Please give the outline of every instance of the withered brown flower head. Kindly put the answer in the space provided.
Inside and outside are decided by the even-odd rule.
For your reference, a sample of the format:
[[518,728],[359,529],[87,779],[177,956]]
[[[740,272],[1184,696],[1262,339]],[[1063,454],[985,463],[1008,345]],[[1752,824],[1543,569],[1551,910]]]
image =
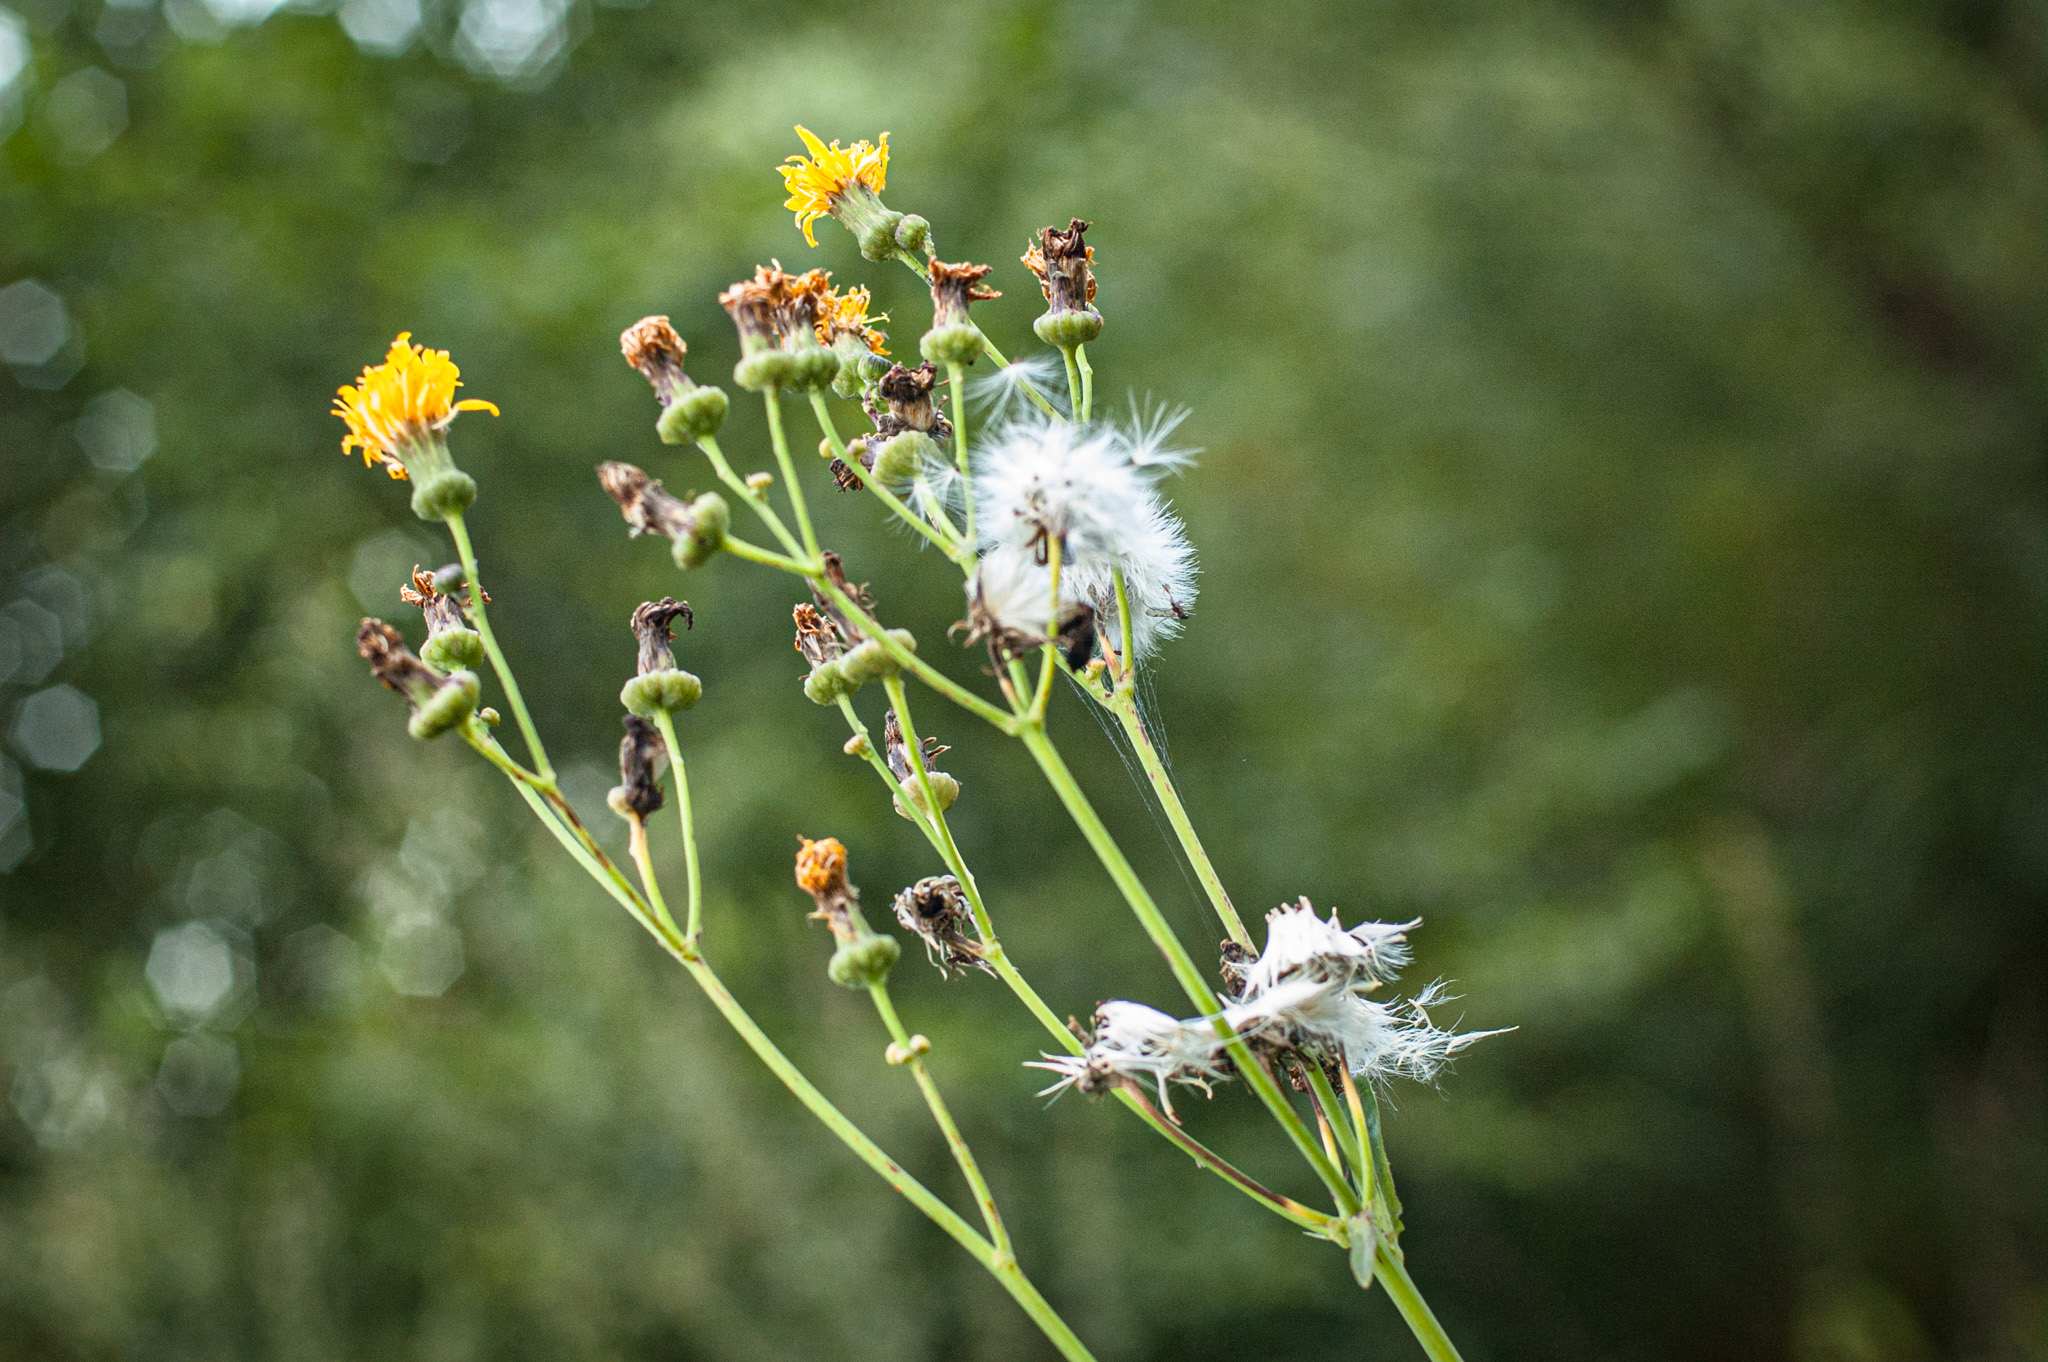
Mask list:
[[1092,224],[1075,217],[1064,231],[1049,226],[1040,230],[1038,244],[1031,245],[1021,260],[1038,278],[1043,294],[1052,312],[1080,311],[1092,304],[1096,294],[1096,282],[1092,273],[1093,249],[1084,243],[1083,234]]
[[694,387],[683,371],[687,347],[666,316],[647,316],[626,329],[621,336],[621,349],[626,360],[648,380],[664,407]]
[[[900,783],[914,779],[915,772],[909,758],[909,748],[904,739],[896,713],[892,707],[885,715],[884,732],[886,764]],[[931,759],[950,749],[939,743],[936,737],[928,736],[920,741],[926,770],[931,771]]]
[[1250,968],[1257,958],[1255,952],[1235,940],[1225,940],[1220,945],[1219,977],[1222,984],[1222,994],[1228,1002],[1242,999],[1247,987]]
[[934,305],[933,329],[968,322],[968,307],[971,302],[992,300],[1000,296],[1000,291],[980,286],[980,281],[992,273],[992,266],[969,263],[950,264],[934,260],[930,264],[930,287]]
[[788,277],[778,270],[758,266],[755,279],[739,281],[718,296],[718,301],[728,312],[738,330],[743,348],[749,350],[773,345],[777,338],[777,321],[786,297],[783,282]]
[[951,425],[936,409],[932,394],[938,375],[933,364],[928,361],[913,369],[894,363],[878,382],[877,389],[887,404],[887,411],[875,417],[878,433],[889,437],[909,431],[924,432],[940,439],[951,435]]
[[380,619],[364,618],[359,628],[357,642],[359,653],[369,664],[374,676],[389,688],[416,701],[433,692],[440,680],[407,646],[398,630]]
[[612,791],[610,801],[615,808],[629,811],[643,820],[663,806],[665,796],[656,775],[657,758],[663,753],[663,740],[655,725],[635,715],[626,714],[622,721],[626,731],[619,748],[620,785]]
[[814,669],[843,655],[848,649],[846,638],[837,621],[810,603],[799,603],[793,610],[796,631],[794,647]]
[[837,941],[848,944],[865,934],[865,924],[858,920],[858,891],[847,880],[847,851],[835,837],[816,841],[802,837],[795,864],[797,884],[814,898],[816,908],[810,918],[825,921]]
[[630,626],[638,641],[638,674],[646,675],[652,672],[675,669],[676,664],[671,646],[673,622],[680,617],[687,628],[693,627],[694,617],[688,602],[665,597],[658,601],[643,602],[631,613]]
[[442,593],[436,585],[437,573],[425,572],[417,563],[412,573],[411,586],[401,588],[399,594],[402,601],[420,608],[430,635],[465,627],[461,605],[453,593]]
[[871,291],[863,286],[838,293],[827,290],[820,296],[818,305],[817,334],[821,343],[831,348],[841,337],[852,337],[874,354],[886,355],[886,335],[872,323],[889,320],[885,314],[869,315],[867,310],[871,301]]
[[634,537],[653,531],[675,539],[689,536],[695,526],[687,504],[666,491],[660,483],[635,466],[620,462],[608,462],[599,465],[597,471],[601,485],[620,507]]
[[977,942],[965,933],[971,919],[963,888],[953,875],[924,878],[897,894],[893,906],[897,921],[924,941],[929,960],[946,976],[954,969],[978,968],[993,974]]

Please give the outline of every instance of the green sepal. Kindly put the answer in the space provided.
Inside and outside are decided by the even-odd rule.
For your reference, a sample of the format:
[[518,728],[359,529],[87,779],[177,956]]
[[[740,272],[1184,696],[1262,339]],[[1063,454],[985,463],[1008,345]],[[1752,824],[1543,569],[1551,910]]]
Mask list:
[[702,696],[702,684],[698,677],[686,671],[668,668],[633,677],[625,683],[619,696],[623,705],[630,713],[652,722],[659,714],[692,708]]
[[850,989],[866,988],[884,982],[900,957],[901,949],[894,937],[880,934],[868,934],[839,945],[828,963],[828,977],[835,983]]
[[702,386],[693,389],[668,405],[657,422],[657,432],[665,444],[682,445],[716,434],[724,422],[729,410],[729,398],[723,390],[714,386]]
[[475,711],[480,695],[480,684],[476,675],[468,671],[457,671],[448,676],[435,691],[417,706],[408,723],[408,732],[415,740],[428,741],[459,726]]
[[929,331],[920,339],[920,353],[923,358],[937,364],[969,366],[984,352],[986,341],[979,327],[971,322],[958,322]]
[[1103,319],[1100,313],[1091,308],[1082,311],[1049,312],[1036,319],[1033,325],[1034,331],[1041,341],[1064,350],[1094,341],[1102,331]]
[[421,644],[420,655],[422,660],[437,671],[447,673],[480,667],[486,657],[481,637],[474,629],[456,628],[432,634]]
[[767,349],[743,357],[736,365],[734,371],[735,382],[744,389],[756,392],[795,386],[801,366],[797,355],[782,349]]
[[425,521],[446,521],[462,513],[476,500],[478,489],[475,479],[458,469],[449,467],[437,470],[415,480],[411,501],[414,514]]

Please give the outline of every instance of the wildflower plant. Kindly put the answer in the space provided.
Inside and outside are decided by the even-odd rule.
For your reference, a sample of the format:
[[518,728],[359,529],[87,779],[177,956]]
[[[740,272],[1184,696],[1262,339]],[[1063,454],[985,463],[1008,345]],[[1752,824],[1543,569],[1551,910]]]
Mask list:
[[[869,766],[893,808],[928,840],[940,869],[893,895],[890,914],[944,976],[1002,984],[1046,1030],[1045,1051],[1018,1060],[1053,1077],[1040,1094],[1108,1097],[1242,1195],[1342,1252],[1361,1288],[1380,1283],[1430,1358],[1458,1355],[1405,1269],[1401,1207],[1381,1136],[1380,1091],[1397,1080],[1430,1081],[1482,1034],[1440,1027],[1441,984],[1382,1001],[1408,963],[1410,922],[1343,925],[1303,900],[1267,913],[1261,943],[1242,921],[1186,811],[1137,699],[1144,666],[1178,634],[1196,599],[1194,551],[1160,484],[1191,461],[1174,439],[1182,414],[1133,407],[1125,421],[1097,417],[1087,347],[1104,328],[1087,221],[1042,229],[1023,258],[1048,304],[1034,331],[1060,358],[1009,361],[979,328],[972,305],[993,296],[988,265],[939,261],[927,221],[886,207],[887,136],[841,149],[799,129],[807,150],[780,168],[806,241],[828,216],[854,234],[866,260],[903,263],[929,283],[934,311],[914,368],[890,357],[865,287],[839,291],[822,269],[795,275],[771,262],[720,295],[741,339],[734,381],[763,400],[774,467],[741,473],[718,443],[729,397],[686,373],[687,346],[665,317],[650,316],[624,332],[623,355],[654,387],[662,443],[695,447],[726,490],[682,500],[634,464],[604,463],[596,474],[634,534],[666,537],[679,569],[710,570],[722,555],[788,574],[804,591],[793,612],[803,698],[840,711],[850,734],[843,751]],[[478,491],[449,455],[444,434],[457,412],[497,408],[455,398],[455,363],[400,334],[385,361],[339,392],[348,449],[415,483],[414,513],[447,524],[459,562],[403,586],[428,628],[418,655],[391,624],[365,619],[357,641],[375,676],[407,699],[416,739],[455,733],[500,771],[564,850],[681,965],[755,1054],[836,1137],[987,1269],[1066,1358],[1091,1355],[1025,1274],[996,1201],[930,1070],[931,1040],[906,1028],[888,989],[903,948],[869,921],[837,838],[803,839],[794,877],[833,939],[829,978],[870,997],[887,1038],[884,1062],[910,1071],[975,1203],[970,1218],[919,1182],[824,1097],[723,984],[709,959],[699,855],[679,717],[701,697],[702,681],[677,663],[675,627],[696,625],[688,602],[665,597],[630,610],[638,666],[622,685],[621,781],[607,802],[626,825],[634,876],[610,857],[568,802],[491,623],[463,513]],[[1061,1020],[1003,948],[992,910],[947,823],[963,786],[937,765],[946,748],[918,729],[912,683],[1023,745],[1185,995],[1171,1010],[1124,998],[1099,1002],[1087,1027]],[[1206,970],[1180,940],[1068,768],[1049,730],[1048,700],[1063,676],[1127,739],[1225,934],[1217,967]],[[994,698],[954,679],[907,630],[892,627],[813,527],[804,488],[827,478],[927,540],[963,583],[960,647],[986,652]],[[1322,1207],[1268,1189],[1187,1129],[1187,1097],[1235,1080],[1249,1087],[1325,1190]],[[671,785],[686,874],[679,919],[655,873],[648,842]],[[804,476],[783,410],[786,396],[811,408],[825,468]],[[523,762],[502,746],[477,673],[487,661],[526,750]],[[965,371],[984,362],[995,370],[983,423],[969,413]],[[845,439],[833,398],[854,404],[869,429]],[[884,697],[880,741],[862,714],[862,691]],[[767,535],[764,544],[735,531],[735,504]]]

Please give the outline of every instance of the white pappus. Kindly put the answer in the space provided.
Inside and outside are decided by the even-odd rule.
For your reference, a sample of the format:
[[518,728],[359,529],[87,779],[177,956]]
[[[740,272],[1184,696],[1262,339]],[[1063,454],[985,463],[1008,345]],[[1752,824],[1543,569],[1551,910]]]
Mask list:
[[1114,1000],[1102,1003],[1095,1013],[1094,1038],[1082,1055],[1047,1055],[1026,1065],[1057,1074],[1060,1080],[1041,1091],[1040,1096],[1055,1096],[1069,1087],[1096,1094],[1125,1078],[1150,1080],[1156,1087],[1163,1108],[1172,1113],[1166,1085],[1172,1082],[1209,1091],[1210,1084],[1227,1076],[1219,1057],[1224,1044],[1211,1023],[1202,1019],[1183,1022],[1157,1009],[1132,1001]]

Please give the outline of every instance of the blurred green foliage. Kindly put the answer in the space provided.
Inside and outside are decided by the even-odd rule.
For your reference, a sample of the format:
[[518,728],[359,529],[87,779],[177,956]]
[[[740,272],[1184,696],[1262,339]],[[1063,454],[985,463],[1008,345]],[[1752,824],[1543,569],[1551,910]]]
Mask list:
[[[1101,390],[1188,404],[1204,461],[1175,488],[1206,566],[1201,606],[1156,681],[1179,779],[1240,905],[1309,896],[1353,916],[1424,916],[1418,972],[1458,978],[1472,1026],[1517,1025],[1390,1116],[1413,1270],[1471,1359],[2047,1357],[2048,792],[2044,770],[2044,17],[2030,0],[1478,4],[753,4],[347,1],[339,16],[210,0],[11,0],[0,16],[0,130],[0,481],[1,863],[0,1356],[57,1359],[1020,1357],[1044,1347],[976,1268],[817,1129],[465,750],[416,746],[349,646],[359,614],[394,617],[402,572],[452,556],[388,481],[337,456],[331,392],[409,328],[505,410],[457,426],[495,618],[577,793],[602,821],[633,603],[674,591],[698,609],[681,650],[708,690],[686,725],[708,862],[711,952],[776,1037],[921,1177],[957,1193],[943,1150],[861,1001],[830,986],[787,867],[797,834],[841,836],[873,903],[936,866],[797,688],[786,581],[729,560],[680,580],[659,547],[628,541],[590,466],[627,457],[684,490],[709,473],[653,439],[654,406],[613,341],[641,313],[669,312],[715,379],[736,350],[714,292],[769,256],[873,282],[907,354],[925,311],[909,273],[864,265],[836,227],[805,248],[772,173],[799,121],[841,139],[892,130],[890,203],[932,219],[943,254],[997,263],[991,335],[1022,349],[1036,291],[1014,259],[1039,224],[1089,217],[1102,280]],[[1000,988],[905,966],[899,996],[1016,1220],[1025,1263],[1105,1359],[1411,1357],[1394,1313],[1316,1246],[1212,1182],[1109,1106],[1034,1100],[1035,1029]],[[966,787],[954,819],[1014,954],[1058,1009],[1175,991],[1023,756],[930,701],[922,711]],[[951,573],[848,497],[823,504],[827,537],[935,657],[961,605]],[[1066,695],[1055,728],[1190,941],[1215,934],[1109,743]],[[1189,1120],[1251,1171],[1306,1193],[1253,1101],[1228,1087]],[[759,410],[738,402],[727,449],[761,450]]]

